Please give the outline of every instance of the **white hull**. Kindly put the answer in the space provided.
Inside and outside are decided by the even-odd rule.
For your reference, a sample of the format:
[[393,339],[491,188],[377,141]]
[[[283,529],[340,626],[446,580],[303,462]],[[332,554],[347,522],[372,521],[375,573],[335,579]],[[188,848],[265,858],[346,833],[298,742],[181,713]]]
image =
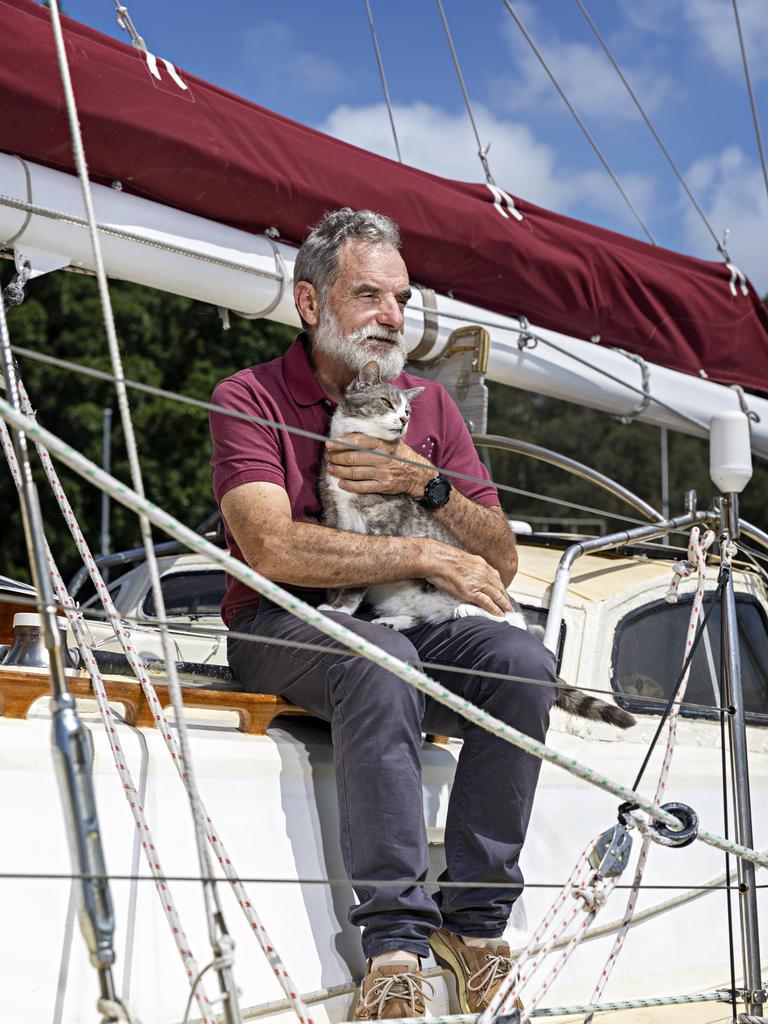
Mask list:
[[[331,750],[327,734],[310,726],[293,725],[274,729],[268,737],[246,737],[210,720],[191,731],[197,774],[203,798],[242,878],[343,878]],[[50,1019],[79,1024],[95,1020],[95,978],[76,924],[67,931],[70,884],[59,880],[4,881],[4,928],[0,936],[0,962],[5,966],[4,1001],[8,1020],[31,1023]],[[641,925],[631,933],[607,991],[608,999],[629,999],[698,992],[728,986],[728,942],[724,894],[720,890]],[[289,884],[248,883],[249,893],[291,975],[303,994],[343,984],[361,976],[363,964],[358,937],[344,916],[352,897],[348,885]],[[49,721],[0,721],[4,755],[0,794],[11,841],[3,845],[1,872],[67,872],[68,857],[59,799],[50,766]],[[182,1019],[188,986],[152,882],[115,881],[111,884],[117,919],[115,976],[143,1024],[168,1024]],[[523,858],[528,883],[563,881],[586,842],[615,821],[615,799],[589,788],[557,769],[545,767]],[[147,810],[167,875],[197,875],[189,815],[181,785],[157,732],[120,727],[121,740],[137,780],[146,772]],[[670,790],[699,811],[704,828],[722,832],[717,724],[684,724]],[[96,790],[108,868],[112,875],[133,874],[134,829],[100,724],[88,715],[94,740]],[[245,1009],[285,998],[226,884],[221,883],[222,901],[236,945],[236,975]],[[628,785],[656,720],[648,720],[631,740],[600,741],[553,730],[552,744]],[[646,879],[647,884],[703,885],[723,870],[723,856],[699,843],[683,850],[652,849]],[[442,850],[439,843],[458,743],[443,748],[424,745],[424,806],[437,871]],[[610,936],[582,944],[542,1005],[557,1006],[587,1002],[612,941]],[[209,958],[199,886],[191,881],[170,884],[193,950],[202,966]],[[761,732],[752,758],[753,806],[757,846],[768,846],[768,758]],[[556,890],[529,888],[517,905],[507,935],[519,947],[554,898]],[[313,1007],[314,1020],[349,1020],[353,996],[343,995]],[[627,894],[616,891],[597,920],[598,925],[620,917]],[[640,899],[640,911],[682,893],[647,890]],[[446,988],[440,983],[432,1013],[448,1011]],[[214,996],[217,984],[210,978],[207,991]],[[149,874],[142,858],[138,874]]]
[[[352,896],[349,885],[312,884],[312,880],[344,878],[330,736],[321,726],[282,720],[264,737],[242,735],[226,712],[191,710],[193,756],[202,797],[241,878],[289,880],[247,884],[249,895],[302,994],[346,985],[361,976],[363,964],[358,935],[345,918]],[[0,962],[5,968],[4,996],[9,1021],[78,1024],[94,1021],[95,978],[78,931],[67,946],[66,925],[70,886],[66,880],[5,880],[4,912],[13,927],[0,930]],[[610,1001],[687,994],[730,987],[725,893],[718,889],[638,925],[630,934],[605,995]],[[9,840],[1,847],[0,873],[68,872],[69,861],[60,804],[52,771],[46,703],[41,700],[27,721],[0,718],[0,803]],[[522,861],[528,888],[515,907],[507,934],[513,947],[521,948],[558,891],[537,886],[564,883],[585,845],[616,822],[617,799],[545,763]],[[567,634],[561,674],[581,687],[608,687],[615,629],[629,612],[660,602],[669,581],[671,563],[585,557],[578,564],[565,612]],[[116,980],[143,1024],[170,1024],[182,1020],[188,987],[152,882],[112,881],[116,913]],[[119,726],[120,741],[135,779],[147,786],[146,808],[165,873],[193,877],[198,871],[186,798],[158,731]],[[683,719],[665,799],[687,802],[698,812],[703,829],[723,835],[720,729],[718,721]],[[568,718],[556,710],[548,741],[551,746],[624,786],[631,786],[659,719],[645,715],[629,733]],[[95,740],[95,789],[110,875],[134,874],[135,830],[97,713],[86,705],[83,714]],[[638,912],[684,895],[688,888],[709,883],[724,871],[724,856],[699,842],[682,850],[652,847],[644,884],[679,885],[680,889],[643,890]],[[222,882],[222,900],[236,947],[236,975],[245,1009],[285,998],[226,882]],[[448,793],[461,744],[455,740],[446,746],[424,745],[424,814],[433,857],[433,878],[439,873]],[[613,942],[612,934],[582,944],[541,1005],[572,1005],[587,1002]],[[755,847],[768,848],[768,728],[749,727],[750,767]],[[558,552],[523,547],[515,594],[527,606],[540,604]],[[202,966],[209,958],[199,885],[174,881],[171,887],[194,953]],[[313,1006],[315,1021],[350,1019],[353,997],[349,991]],[[622,917],[627,892],[616,890],[594,924],[600,928]],[[766,606],[764,590],[754,577],[739,575],[736,588]],[[662,750],[656,750],[641,790],[650,795],[656,785]],[[431,1013],[456,1011],[441,980]],[[631,882],[640,840],[636,837],[633,857],[620,882]],[[718,1020],[715,1006],[683,1020]],[[148,649],[149,632],[133,631],[137,648]],[[737,899],[735,895],[737,969],[740,976]],[[763,931],[762,950],[768,955],[768,931]],[[131,913],[132,892],[137,900],[135,922]],[[149,875],[142,858],[137,873]],[[668,668],[674,678],[677,656]]]
[[[107,273],[112,276],[254,315],[269,307],[281,292],[273,248],[266,237],[255,235],[103,186],[92,185],[98,223],[137,236],[132,240],[105,233],[101,238]],[[624,416],[637,409],[642,396],[620,384],[622,380],[639,389],[642,381],[640,367],[621,353],[531,325],[538,335],[555,343],[566,355],[544,344],[521,352],[518,347],[518,321],[439,295],[434,298],[439,312],[463,318],[440,317],[437,339],[425,356],[436,355],[444,348],[450,332],[467,321],[490,324],[491,344],[488,373],[491,380]],[[650,393],[670,409],[652,402],[639,416],[639,420],[704,437],[712,414],[739,406],[732,389],[655,365],[651,369]],[[50,269],[68,265],[92,271],[93,257],[87,229],[66,221],[33,214],[17,244],[22,251],[31,251],[35,264]],[[29,163],[32,202],[66,217],[83,218],[84,210],[79,184],[74,176]],[[0,153],[0,194],[25,202],[28,198],[24,169],[17,158]],[[298,327],[290,283],[296,250],[288,245],[277,244],[290,276],[280,300],[269,314],[271,320]],[[752,443],[756,453],[768,457],[768,401],[749,395],[749,404],[762,418],[752,425]],[[26,213],[0,203],[0,238],[11,238],[24,226]],[[407,309],[406,343],[412,351],[424,337],[424,314],[417,309]],[[423,295],[415,288],[412,305],[423,305]]]

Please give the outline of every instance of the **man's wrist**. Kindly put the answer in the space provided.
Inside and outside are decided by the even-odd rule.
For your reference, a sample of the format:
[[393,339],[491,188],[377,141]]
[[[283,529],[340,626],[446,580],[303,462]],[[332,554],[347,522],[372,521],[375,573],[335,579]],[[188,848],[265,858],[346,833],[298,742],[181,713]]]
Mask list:
[[425,460],[423,467],[420,467],[414,471],[414,481],[408,495],[416,501],[421,501],[424,497],[425,490],[430,481],[436,478],[440,473],[432,464]]

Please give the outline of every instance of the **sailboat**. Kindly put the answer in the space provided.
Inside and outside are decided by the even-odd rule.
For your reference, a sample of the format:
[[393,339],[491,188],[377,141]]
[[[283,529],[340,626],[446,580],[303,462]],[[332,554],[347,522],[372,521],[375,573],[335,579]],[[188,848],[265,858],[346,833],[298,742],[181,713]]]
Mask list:
[[[415,371],[444,380],[483,436],[486,379],[705,437],[713,414],[740,409],[732,384],[768,391],[768,314],[746,277],[728,260],[712,263],[670,252],[536,207],[496,185],[448,181],[347,145],[218,89],[169,61],[62,19],[107,275],[212,303],[231,315],[264,316],[297,327],[290,286],[296,247],[324,210],[342,205],[376,208],[398,220],[415,289],[406,313],[405,337]],[[277,716],[228,687],[216,611],[202,622],[182,613],[173,634],[181,662],[190,663],[187,698],[196,771],[204,803],[249,895],[222,891],[244,1019],[290,1017],[296,1010],[271,961],[253,941],[253,904],[313,1020],[349,1020],[363,959],[345,913],[352,894],[340,858],[330,737],[318,722]],[[686,604],[665,605],[673,564],[641,543],[665,532],[662,516],[631,493],[591,474],[592,481],[626,497],[630,518],[649,522],[636,547],[582,554],[565,589],[552,587],[569,542],[524,544],[515,591],[532,622],[545,625],[565,679],[613,698],[639,715],[640,725],[620,737],[610,727],[555,719],[550,744],[559,753],[628,788],[651,740],[682,656]],[[71,874],[49,747],[50,711],[38,670],[0,665],[3,707],[0,782],[8,830],[0,870],[14,881],[0,935],[1,963],[13,965],[4,985],[7,1013],[18,1020],[93,1020],[95,980],[76,927],[78,882]],[[0,0],[0,236],[34,275],[67,267],[91,273],[96,267],[72,151],[47,11],[31,0]],[[734,998],[722,853],[697,842],[688,848],[653,850],[626,952],[612,975],[610,997],[621,1007],[664,997],[672,1008],[658,1020],[680,1020],[702,1008]],[[144,1023],[182,1020],[193,977],[140,861],[142,841],[125,806],[88,681],[69,671],[95,754],[93,782],[115,911],[116,976],[123,1000]],[[189,951],[207,948],[194,839],[186,801],[159,730],[146,722],[137,685],[110,684],[123,721],[115,726],[145,809]],[[507,937],[522,950],[583,846],[616,820],[616,799],[551,764],[545,766],[524,858],[528,888],[516,906]],[[706,647],[698,655],[671,781],[675,799],[693,807],[710,833],[723,829],[720,694],[712,668],[720,656],[714,620]],[[754,844],[765,847],[768,596],[763,573],[739,564],[735,583],[747,700]],[[587,1002],[621,921],[626,894],[617,888],[537,1011],[566,1019]],[[424,742],[425,815],[435,867],[439,873],[447,796],[460,742]],[[155,661],[161,652],[147,603],[148,578],[141,566],[110,586],[140,655]],[[192,554],[160,563],[164,581],[209,575],[216,565]],[[752,451],[768,455],[768,402],[749,393]],[[433,1015],[453,1010],[450,982],[435,968]],[[120,651],[108,628],[89,625],[98,649]],[[706,522],[691,505],[677,526]],[[218,690],[199,666],[220,665]],[[749,526],[750,541],[768,546],[760,526]],[[707,588],[714,588],[717,566],[706,569]]]

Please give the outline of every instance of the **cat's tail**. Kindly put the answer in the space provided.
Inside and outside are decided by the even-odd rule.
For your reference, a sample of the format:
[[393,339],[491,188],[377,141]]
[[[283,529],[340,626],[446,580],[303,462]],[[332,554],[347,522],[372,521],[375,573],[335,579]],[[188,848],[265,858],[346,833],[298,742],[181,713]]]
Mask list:
[[557,682],[558,694],[555,703],[559,708],[572,715],[590,720],[605,722],[623,729],[629,728],[637,724],[634,716],[616,705],[590,695],[558,678]]

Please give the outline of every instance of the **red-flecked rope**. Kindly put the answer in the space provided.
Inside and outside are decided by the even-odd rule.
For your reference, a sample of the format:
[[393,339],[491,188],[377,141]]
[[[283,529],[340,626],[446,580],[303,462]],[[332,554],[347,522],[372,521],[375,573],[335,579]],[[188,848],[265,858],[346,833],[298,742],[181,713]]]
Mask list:
[[[56,597],[65,609],[86,668],[90,676],[95,696],[121,783],[140,837],[141,846],[153,877],[161,904],[190,984],[198,977],[200,969],[192,953],[168,884],[165,880],[158,853],[134,782],[123,753],[115,725],[114,715],[108,702],[101,673],[91,651],[91,643],[82,617],[68,593],[49,546],[45,540],[45,554]],[[21,489],[21,478],[15,452],[5,422],[0,420],[0,440],[17,490]],[[215,1013],[200,982],[194,993],[205,1024],[215,1024]]]
[[[697,582],[690,614],[683,656],[683,663],[688,659],[702,614],[706,577],[706,554],[716,536],[712,531],[706,531],[701,541],[699,527],[692,527],[688,549],[688,561],[677,562],[673,568],[674,575],[665,598],[670,603],[676,603],[681,581],[696,572]],[[627,935],[634,915],[650,847],[655,833],[650,829],[644,829],[643,839],[631,890],[629,894],[622,924],[593,992],[590,1003],[599,1003]],[[667,742],[654,800],[660,804],[666,790],[673,753],[677,738],[677,728],[681,704],[684,698],[690,676],[691,666],[689,662],[669,714]],[[593,1013],[585,1018],[584,1024],[591,1024]]]
[[617,878],[604,879],[590,862],[590,857],[595,849],[596,841],[592,839],[581,853],[568,879],[545,914],[509,973],[480,1017],[477,1024],[489,1024],[498,1015],[502,1016],[511,1014],[524,988],[530,985],[549,955],[572,926],[580,911],[586,911],[557,960],[543,979],[539,988],[533,996],[527,993],[521,998],[526,1008],[520,1011],[520,1023],[524,1024],[556,979],[615,886]]
[[[79,553],[105,610],[107,617],[151,708],[155,722],[164,740],[179,774],[183,776],[184,768],[179,749],[154,687],[147,673],[143,660],[131,642],[129,632],[125,629],[60,482],[47,449],[36,441],[36,446],[45,472]],[[200,807],[205,819],[207,837],[235,894],[238,902],[278,981],[302,1024],[312,1024],[312,1020],[303,1004],[298,989],[284,965],[243,884],[239,879],[225,847],[201,801]],[[19,380],[18,385],[22,411],[31,418],[35,416],[23,384]]]
[[[590,855],[596,847],[593,840],[582,853],[568,880],[542,919],[516,963],[479,1019],[478,1024],[489,1024],[498,1013],[503,1016],[511,1013],[524,987],[530,983],[546,958],[572,925],[581,908],[587,911],[536,992],[523,998],[525,1009],[520,1011],[520,1024],[524,1024],[556,979],[615,886],[617,877],[603,879],[590,863]],[[698,527],[693,527],[690,537],[687,562],[678,562],[674,568],[674,577],[666,596],[671,603],[676,602],[680,581],[697,571],[698,577],[685,643],[684,663],[692,648],[701,614],[706,580],[706,553],[714,540],[714,532],[707,531],[700,543]],[[598,1003],[630,926],[637,900],[650,845],[655,834],[652,829],[643,827],[643,841],[633,884],[622,924],[590,1002]],[[692,667],[688,664],[670,712],[667,743],[654,802],[660,803],[666,789],[677,732],[677,721]],[[565,905],[569,894],[577,898],[568,909]],[[584,1023],[591,1024],[591,1014]]]

